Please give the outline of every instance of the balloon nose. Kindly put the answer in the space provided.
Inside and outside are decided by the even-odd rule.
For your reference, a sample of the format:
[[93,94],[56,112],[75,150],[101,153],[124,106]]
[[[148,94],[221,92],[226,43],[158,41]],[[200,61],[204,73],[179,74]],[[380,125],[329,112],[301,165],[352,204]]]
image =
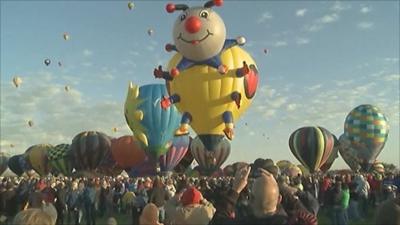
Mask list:
[[188,18],[185,23],[185,28],[187,32],[191,33],[195,33],[199,31],[201,27],[201,22],[199,18],[195,16],[192,16]]

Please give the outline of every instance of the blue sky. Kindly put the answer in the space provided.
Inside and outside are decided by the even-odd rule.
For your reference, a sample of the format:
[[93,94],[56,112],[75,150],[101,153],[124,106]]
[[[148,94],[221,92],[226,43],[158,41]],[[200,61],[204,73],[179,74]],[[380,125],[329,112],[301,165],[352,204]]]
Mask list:
[[[215,9],[225,21],[228,37],[245,36],[248,42],[244,47],[256,60],[261,76],[258,92],[253,104],[237,124],[236,137],[232,143],[232,153],[227,162],[242,160],[251,161],[258,157],[296,161],[290,152],[287,144],[290,133],[301,126],[319,125],[328,129],[338,137],[343,133],[343,123],[348,112],[358,105],[367,103],[379,106],[389,119],[391,128],[387,144],[378,159],[400,166],[399,143],[399,5],[398,1],[339,1],[225,1],[223,7]],[[163,83],[152,76],[152,69],[159,64],[165,65],[172,55],[164,51],[164,45],[172,40],[172,26],[177,14],[168,14],[165,10],[165,1],[135,1],[135,9],[128,10],[127,1],[1,1],[1,150],[12,153],[21,153],[31,145],[39,143],[69,143],[75,134],[83,130],[99,130],[116,137],[131,133],[124,120],[123,107],[129,81],[139,84]],[[13,76],[20,76],[24,83],[16,90],[11,83]],[[345,168],[344,162],[339,158],[333,168]],[[44,58],[50,58],[53,62],[47,68],[43,63]],[[28,129],[26,124],[28,120],[34,120],[35,126]],[[62,36],[64,32],[69,32],[70,40],[65,42]],[[192,6],[204,4],[198,1],[184,2]],[[152,36],[146,35],[149,28],[155,30]],[[66,84],[72,88],[67,94],[64,90]],[[111,132],[113,127],[119,127],[118,133]],[[264,54],[263,49],[269,49],[268,55]],[[60,68],[57,64],[58,60],[63,64]],[[16,147],[10,148],[12,142]]]

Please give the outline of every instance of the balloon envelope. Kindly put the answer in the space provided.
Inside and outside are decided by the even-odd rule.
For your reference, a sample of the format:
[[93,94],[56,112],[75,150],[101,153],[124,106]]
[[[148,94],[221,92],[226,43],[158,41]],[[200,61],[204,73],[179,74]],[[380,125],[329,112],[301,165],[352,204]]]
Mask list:
[[197,136],[192,142],[190,147],[192,154],[198,163],[201,169],[204,174],[210,174],[221,167],[221,165],[225,162],[229,155],[231,150],[230,142],[225,137],[220,141],[215,151],[206,151],[205,147],[199,137]]
[[389,127],[388,120],[381,110],[377,107],[372,105],[360,105],[353,109],[346,118],[344,126],[344,135],[350,142],[352,147],[358,151],[358,157],[361,161],[360,165],[362,166],[363,170],[367,171],[373,164],[385,145],[389,131]]
[[326,162],[320,167],[321,171],[325,172],[329,170],[333,164],[334,160],[335,161],[337,157],[338,159],[338,154],[340,146],[340,143],[338,139],[333,134],[334,140],[334,146],[331,153],[328,158]]
[[172,171],[177,164],[182,160],[188,150],[190,142],[190,137],[187,135],[183,135],[181,136],[177,136],[173,138],[171,146],[167,152],[159,158],[159,163],[161,171]]
[[74,164],[74,168],[79,171],[80,170],[95,170],[100,163],[106,155],[107,153],[111,151],[111,139],[105,134],[100,132],[94,131],[85,131],[75,136],[70,147],[71,154]]
[[291,151],[296,158],[305,166],[312,172],[317,171],[327,160],[332,151],[334,144],[334,137],[329,131],[324,128],[320,127],[302,127],[292,133],[289,139],[289,146]]
[[13,83],[16,88],[18,88],[22,82],[22,79],[21,78],[17,76],[18,77],[14,77],[13,79]]
[[346,138],[344,134],[342,135],[341,135],[339,139],[340,145],[339,152],[341,156],[346,163],[350,168],[351,170],[356,172],[356,171],[360,170],[360,160],[358,159],[357,150],[352,147],[349,140]]
[[118,165],[123,168],[129,168],[139,164],[145,159],[146,155],[139,142],[132,136],[122,136],[117,139],[113,139],[111,145],[111,149],[112,155]]
[[17,175],[20,176],[24,173],[24,171],[20,163],[20,158],[25,156],[21,155],[13,155],[8,161],[8,166],[11,171]]
[[49,164],[53,169],[56,174],[61,173],[66,176],[68,176],[72,174],[73,167],[72,165],[72,161],[70,153],[70,145],[68,144],[60,144],[56,146],[49,149],[48,154]]
[[169,147],[169,142],[173,138],[175,130],[177,129],[180,123],[181,115],[174,106],[168,108],[164,110],[161,107],[160,101],[162,97],[167,95],[167,91],[165,85],[158,84],[144,85],[139,88],[131,83],[125,103],[125,117],[128,124],[135,136],[143,145],[153,159],[159,159],[159,157],[167,152]]
[[9,155],[4,152],[0,152],[0,175],[7,169],[8,165]]
[[33,169],[41,176],[45,176],[46,175],[50,172],[50,168],[48,162],[48,151],[54,146],[47,144],[37,144],[39,145],[34,145],[27,149],[25,153],[26,156],[28,161],[32,168]]
[[[251,56],[245,51],[239,47],[233,47],[226,50],[221,53],[221,60],[223,64],[228,65],[229,69],[228,74],[221,75],[217,70],[206,65],[199,65],[191,67],[180,72],[178,76],[171,81],[166,81],[169,95],[178,94],[180,97],[180,102],[175,104],[181,113],[186,112],[190,113],[193,119],[190,124],[193,129],[202,140],[207,149],[211,151],[217,146],[224,135],[225,124],[222,117],[223,113],[228,110],[232,112],[233,121],[237,121],[250,105],[257,89],[258,81],[258,74],[255,63]],[[236,69],[243,67],[243,60],[251,67],[251,72],[243,77],[236,77]],[[170,61],[168,67],[168,71],[176,67],[183,57],[178,52]],[[239,92],[242,96],[240,109],[236,106],[235,102],[231,100],[231,94],[235,91]],[[209,139],[208,144],[204,139]]]
[[45,65],[48,66],[51,64],[51,60],[49,59],[45,59],[44,62]]

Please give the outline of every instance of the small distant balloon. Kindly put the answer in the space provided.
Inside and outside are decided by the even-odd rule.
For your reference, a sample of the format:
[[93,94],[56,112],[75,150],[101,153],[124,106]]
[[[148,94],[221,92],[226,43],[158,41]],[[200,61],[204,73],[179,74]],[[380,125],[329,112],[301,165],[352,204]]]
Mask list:
[[16,146],[14,144],[10,144],[11,149],[12,148]]
[[135,6],[133,2],[129,2],[128,5],[129,10],[132,10]]
[[64,88],[67,93],[70,89],[70,86],[66,85]]
[[245,126],[248,126],[248,123],[246,121]]
[[70,37],[68,33],[63,33],[63,36],[64,40],[68,41]]
[[149,36],[152,36],[154,32],[154,30],[152,29],[148,29],[148,31],[147,32]]
[[268,54],[269,53],[269,49],[266,48],[263,50],[264,54]]
[[117,132],[118,130],[118,128],[114,127],[112,128],[113,132]]
[[58,62],[58,66],[60,66],[61,68],[62,64],[61,62],[60,62]]
[[14,84],[17,89],[22,82],[22,79],[21,78],[17,76],[18,77],[14,77],[13,80],[13,84]]
[[44,60],[44,64],[47,66],[49,66],[51,62],[51,60],[47,58],[47,59]]
[[28,123],[29,127],[32,127],[34,124],[32,120],[29,120]]

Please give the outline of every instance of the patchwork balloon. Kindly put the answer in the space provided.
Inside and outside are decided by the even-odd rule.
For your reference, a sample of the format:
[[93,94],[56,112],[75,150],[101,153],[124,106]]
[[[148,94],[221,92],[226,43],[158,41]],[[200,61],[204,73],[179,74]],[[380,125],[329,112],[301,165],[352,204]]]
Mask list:
[[[174,169],[175,172],[179,173],[183,173],[190,167],[194,160],[194,158],[190,150],[190,146],[191,144],[189,144],[189,148],[185,155],[182,159]],[[191,137],[190,139],[190,143],[191,143],[192,139]]]
[[346,138],[344,134],[342,134],[339,139],[340,145],[339,152],[341,156],[346,163],[350,168],[353,171],[359,171],[361,167],[360,164],[361,161],[358,158],[358,151],[352,147],[350,141]]
[[105,134],[100,132],[94,131],[85,131],[80,133],[73,138],[71,146],[70,145],[71,150],[70,150],[73,162],[74,162],[74,168],[79,171],[80,170],[95,170],[106,155],[107,153],[111,151],[111,138]]
[[190,141],[190,137],[187,135],[183,135],[181,136],[177,136],[173,138],[171,146],[168,151],[168,152],[163,155],[159,157],[159,163],[161,171],[172,171],[177,164],[183,159],[187,152],[189,147]]
[[373,164],[385,145],[389,131],[389,126],[388,119],[378,107],[371,105],[360,105],[353,109],[346,118],[344,125],[344,135],[350,142],[352,147],[358,151],[358,158],[362,161],[360,164],[363,170],[367,171]]
[[225,138],[221,139],[221,140],[214,151],[210,151],[206,150],[206,148],[203,144],[200,138],[197,136],[192,142],[190,147],[192,154],[199,165],[204,174],[210,174],[221,167],[221,166],[226,160],[230,154],[231,148],[229,140]]
[[164,84],[154,84],[141,86],[140,88],[130,83],[127,97],[125,103],[125,116],[127,123],[137,139],[141,142],[145,150],[148,151],[153,159],[157,159],[168,151],[169,143],[174,135],[174,131],[179,126],[179,122],[181,115],[175,107],[171,107],[165,110],[161,108],[160,102],[163,95],[167,95],[167,91]]
[[68,144],[60,144],[56,146],[49,149],[48,154],[49,164],[57,174],[60,173],[66,176],[70,176],[72,173],[73,168],[72,164],[72,159],[70,153],[70,145]]
[[291,151],[296,158],[306,167],[312,172],[317,171],[327,160],[332,151],[334,144],[334,137],[329,131],[324,128],[320,127],[302,127],[292,133],[289,139],[289,146]]

